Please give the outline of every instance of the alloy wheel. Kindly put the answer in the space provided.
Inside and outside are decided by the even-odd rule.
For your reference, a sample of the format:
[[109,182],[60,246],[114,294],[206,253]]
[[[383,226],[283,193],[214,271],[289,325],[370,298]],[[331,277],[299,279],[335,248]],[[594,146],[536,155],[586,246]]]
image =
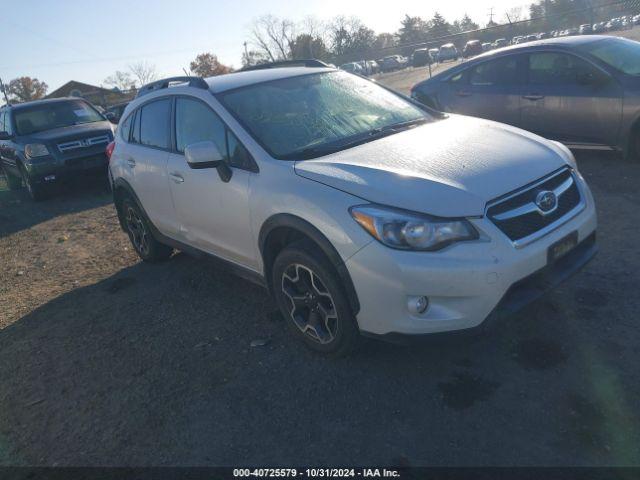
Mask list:
[[148,233],[145,224],[138,213],[132,206],[127,209],[126,222],[128,231],[129,231],[132,242],[135,248],[141,255],[146,256],[149,252],[149,248]]
[[331,343],[336,337],[338,325],[338,317],[333,299],[321,279],[309,267],[299,264],[292,264],[286,268],[282,276],[281,290],[290,302],[290,316],[297,328],[304,334],[314,341],[323,344]]

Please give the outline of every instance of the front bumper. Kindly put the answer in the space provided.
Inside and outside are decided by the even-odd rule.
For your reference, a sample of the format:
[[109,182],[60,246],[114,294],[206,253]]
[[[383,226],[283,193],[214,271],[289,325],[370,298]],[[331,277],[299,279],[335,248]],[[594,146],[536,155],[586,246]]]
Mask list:
[[32,182],[39,184],[46,184],[57,183],[86,174],[106,174],[108,166],[108,160],[105,153],[94,153],[67,160],[58,160],[54,158],[38,159],[26,164],[27,170]]
[[[390,249],[374,241],[347,260],[346,264],[355,286],[361,307],[357,319],[361,333],[379,336],[416,335],[472,329],[514,312],[542,295],[585,265],[596,253],[595,233],[597,222],[595,209],[590,192],[585,187],[586,207],[576,216],[555,230],[525,247],[517,249],[505,235],[485,217],[471,220],[481,233],[480,240],[455,244],[438,252],[409,252]],[[548,265],[547,253],[550,246],[575,230],[578,235],[578,246],[552,265]],[[429,307],[425,313],[419,315],[410,312],[407,305],[408,296],[424,296],[429,298]]]

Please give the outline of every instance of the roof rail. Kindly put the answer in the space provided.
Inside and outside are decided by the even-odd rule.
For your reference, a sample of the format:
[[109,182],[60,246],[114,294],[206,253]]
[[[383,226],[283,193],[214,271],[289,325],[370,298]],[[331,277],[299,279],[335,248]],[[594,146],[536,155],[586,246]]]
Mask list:
[[142,86],[138,91],[136,97],[137,98],[157,90],[168,88],[173,83],[188,83],[188,86],[207,90],[209,87],[205,80],[201,77],[183,76],[179,76],[177,77],[172,77],[152,82]]
[[286,60],[254,65],[252,66],[243,67],[240,71],[247,71],[267,69],[276,68],[293,67],[322,68],[327,68],[331,66],[322,61],[315,59],[300,59],[298,60]]

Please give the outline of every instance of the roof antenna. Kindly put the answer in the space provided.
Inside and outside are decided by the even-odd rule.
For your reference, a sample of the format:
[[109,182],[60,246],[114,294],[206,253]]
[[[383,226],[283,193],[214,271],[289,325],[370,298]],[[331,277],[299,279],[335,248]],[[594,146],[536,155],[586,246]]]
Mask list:
[[183,67],[183,71],[187,77],[191,77],[191,76],[187,70]]

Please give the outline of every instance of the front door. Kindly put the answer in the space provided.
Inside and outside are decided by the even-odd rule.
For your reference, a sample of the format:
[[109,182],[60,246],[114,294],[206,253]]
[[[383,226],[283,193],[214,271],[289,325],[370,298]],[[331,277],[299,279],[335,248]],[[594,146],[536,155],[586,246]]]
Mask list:
[[[169,155],[167,169],[175,208],[180,227],[179,240],[230,261],[249,267],[255,267],[257,255],[255,238],[251,229],[249,199],[251,178],[255,175],[252,160],[246,150],[213,110],[201,100],[188,97],[177,97],[175,105],[175,130],[176,152]],[[232,171],[232,176],[227,182],[223,181],[215,168],[191,169],[187,163],[183,153],[188,145],[206,140],[214,142],[225,158]]]
[[530,54],[528,61],[528,79],[522,99],[522,119],[524,128],[548,138],[562,141],[569,144],[594,144],[615,145],[621,123],[622,107],[622,90],[617,81],[584,59],[562,52],[540,52]]
[[483,62],[476,65],[450,80],[448,98],[449,106],[446,110],[451,112],[483,118],[516,126],[520,126],[520,105],[522,93],[522,56],[514,55],[509,55],[495,59]]

